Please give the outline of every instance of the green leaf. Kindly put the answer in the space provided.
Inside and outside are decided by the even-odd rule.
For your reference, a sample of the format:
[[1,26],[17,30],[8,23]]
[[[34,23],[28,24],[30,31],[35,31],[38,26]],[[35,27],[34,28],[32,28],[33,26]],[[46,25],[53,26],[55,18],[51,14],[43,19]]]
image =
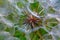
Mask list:
[[17,6],[20,8],[24,8],[24,4],[21,2],[17,2]]
[[20,38],[20,40],[26,40],[25,35],[26,34],[21,31],[16,30],[14,36]]
[[37,34],[37,32],[32,32],[30,35],[31,40],[39,40],[40,38]]
[[48,9],[48,12],[50,13],[54,13],[57,12],[53,9],[54,8],[50,6]]
[[49,22],[46,23],[50,23],[46,25],[53,27],[57,25],[58,23],[58,22],[55,18],[51,18],[46,20]]
[[27,16],[25,15],[21,15],[19,21],[19,25],[22,26]]
[[5,31],[9,32],[11,35],[14,35],[15,31],[15,28],[13,27],[6,27]]
[[16,21],[14,16],[16,16],[12,13],[8,14],[10,15],[5,16],[6,19],[12,22],[15,22]]
[[33,2],[35,3],[30,3],[30,8],[31,10],[36,12],[39,13],[42,9],[41,4],[40,6],[39,2]]
[[48,33],[43,29],[41,27],[39,30],[35,31],[30,34],[31,40],[38,40],[42,38],[43,36],[44,35]]
[[40,28],[39,30],[41,34],[42,35],[48,34],[47,33],[44,29]]
[[48,18],[50,19],[46,19],[45,23],[46,21],[45,25],[47,29],[47,30],[51,30],[53,26],[54,28],[57,24],[58,26],[58,21],[54,18]]

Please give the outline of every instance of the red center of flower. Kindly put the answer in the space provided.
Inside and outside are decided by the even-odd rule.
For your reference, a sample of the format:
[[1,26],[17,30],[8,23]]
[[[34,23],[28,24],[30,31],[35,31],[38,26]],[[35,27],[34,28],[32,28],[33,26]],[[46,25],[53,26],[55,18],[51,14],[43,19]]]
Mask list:
[[41,24],[41,20],[31,15],[29,15],[26,21],[26,23],[30,25],[32,29],[33,28],[36,26],[42,25]]
[[28,20],[28,22],[31,23],[33,22],[34,23],[37,19],[32,16],[33,17],[29,17]]
[[31,18],[27,21],[31,22],[35,22],[36,20],[37,19]]

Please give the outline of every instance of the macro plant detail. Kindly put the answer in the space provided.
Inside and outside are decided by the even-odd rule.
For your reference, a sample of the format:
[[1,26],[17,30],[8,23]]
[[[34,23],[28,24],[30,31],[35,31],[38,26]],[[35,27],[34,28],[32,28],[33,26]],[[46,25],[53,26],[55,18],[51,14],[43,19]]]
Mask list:
[[0,40],[60,40],[60,34],[59,36],[60,32],[60,5],[59,7],[60,1],[58,0],[0,0]]
[[32,29],[33,28],[36,26],[42,26],[42,22],[41,19],[39,19],[35,17],[32,15],[28,15],[28,17],[26,18],[24,23],[30,25]]

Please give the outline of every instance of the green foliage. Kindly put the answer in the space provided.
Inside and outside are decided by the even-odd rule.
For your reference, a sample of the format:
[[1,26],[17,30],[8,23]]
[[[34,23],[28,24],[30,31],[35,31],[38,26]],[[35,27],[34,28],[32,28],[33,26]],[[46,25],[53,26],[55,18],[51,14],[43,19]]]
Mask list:
[[58,23],[58,21],[54,18],[49,18],[51,19],[47,19],[47,25],[51,27],[53,27],[57,25]]
[[52,27],[53,27],[57,26],[59,22],[54,18],[49,18],[51,19],[46,19],[45,24],[46,28],[51,31]]
[[38,16],[43,16],[44,17],[46,13],[45,9],[43,9],[42,5],[38,2],[33,2],[35,3],[30,3],[30,9],[34,12],[36,12],[40,15]]
[[55,13],[56,12],[54,8],[53,10],[53,7],[50,6],[48,9],[48,12],[51,13]]
[[47,33],[44,29],[40,28],[39,30],[41,34],[42,35],[48,34]]
[[21,27],[25,21],[23,20],[25,20],[27,16],[25,15],[20,15],[19,24]]
[[31,40],[36,40],[43,39],[43,35],[47,34],[47,33],[44,29],[40,28],[39,30],[35,31],[30,34]]
[[20,8],[24,8],[24,4],[21,2],[17,2],[17,6]]
[[15,28],[13,27],[6,27],[5,31],[11,33],[9,34],[14,35],[15,31]]
[[16,30],[15,31],[14,37],[17,37],[21,39],[19,40],[26,40],[25,35],[23,32]]
[[40,38],[38,34],[36,33],[38,32],[33,32],[30,34],[31,40],[39,40]]
[[12,13],[8,15],[7,18],[8,19],[12,21],[14,21],[13,15],[15,14]]
[[39,13],[42,9],[41,4],[40,6],[39,2],[33,2],[35,3],[30,3],[30,7],[32,11]]

